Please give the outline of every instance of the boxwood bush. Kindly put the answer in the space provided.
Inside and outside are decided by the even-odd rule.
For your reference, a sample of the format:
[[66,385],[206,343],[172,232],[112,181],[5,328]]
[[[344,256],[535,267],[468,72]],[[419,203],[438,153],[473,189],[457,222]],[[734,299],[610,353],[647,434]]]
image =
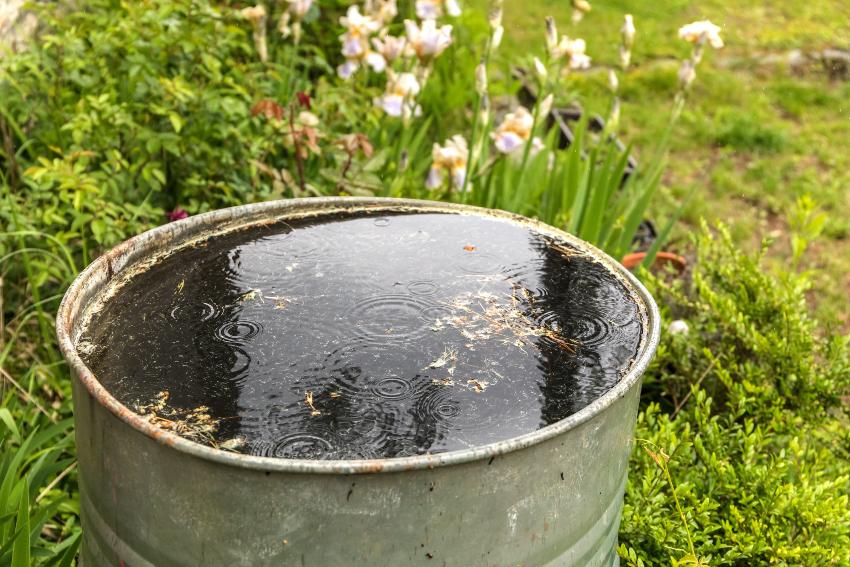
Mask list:
[[850,389],[849,337],[830,334],[810,316],[805,295],[809,285],[808,275],[789,272],[769,274],[760,256],[748,256],[737,250],[723,226],[715,235],[705,229],[696,240],[694,270],[683,279],[645,278],[667,321],[682,320],[689,331],[665,334],[645,381],[621,529],[621,556],[627,565],[691,564],[732,565],[850,565],[850,443],[847,396]]

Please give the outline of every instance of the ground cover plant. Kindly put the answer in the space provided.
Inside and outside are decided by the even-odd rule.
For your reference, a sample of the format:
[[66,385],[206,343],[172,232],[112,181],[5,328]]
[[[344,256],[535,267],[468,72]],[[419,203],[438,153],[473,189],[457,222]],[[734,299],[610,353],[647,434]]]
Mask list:
[[[847,237],[847,121],[834,119],[849,84],[826,75],[812,58],[796,69],[770,55],[797,48],[809,53],[850,41],[845,9],[840,2],[749,5],[730,13],[728,2],[672,3],[663,13],[631,2],[557,4],[550,2],[457,5],[450,1],[390,2],[293,1],[268,3],[86,0],[84,11],[60,3],[38,6],[41,34],[21,52],[0,54],[0,370],[3,385],[0,409],[0,565],[72,565],[80,538],[70,404],[70,377],[54,343],[53,317],[63,290],[78,271],[108,246],[149,227],[214,208],[266,199],[330,194],[396,196],[452,200],[514,210],[572,230],[618,256],[628,251],[637,222],[650,215],[694,265],[683,278],[642,274],[672,325],[646,378],[620,536],[622,561],[629,565],[694,564],[849,564],[850,439],[847,432],[848,342],[836,329],[846,325]],[[580,125],[571,148],[556,151],[558,137],[544,126],[547,109],[577,101],[608,119],[604,134],[593,136]],[[723,24],[723,51],[709,53],[715,30],[702,26],[693,43],[678,38],[677,27],[707,18]],[[620,188],[627,155],[607,138],[614,132],[632,144],[640,172]],[[520,86],[512,68],[523,65],[537,101],[521,110],[513,95]],[[702,217],[735,221],[715,234],[699,226]],[[770,27],[752,25],[767,12],[780,24]],[[778,242],[762,251],[764,238]]]

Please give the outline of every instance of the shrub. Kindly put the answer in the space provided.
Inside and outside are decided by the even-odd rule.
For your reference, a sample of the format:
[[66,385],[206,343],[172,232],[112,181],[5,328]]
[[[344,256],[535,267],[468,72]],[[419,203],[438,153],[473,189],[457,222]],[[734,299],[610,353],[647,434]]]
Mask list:
[[[621,556],[628,565],[660,565],[675,560],[707,559],[712,564],[753,565],[783,564],[808,565],[847,564],[850,560],[850,454],[847,443],[848,405],[842,399],[850,390],[850,337],[825,336],[809,315],[805,300],[808,277],[789,273],[767,275],[759,257],[750,257],[737,250],[723,228],[715,237],[704,230],[696,241],[697,261],[689,280],[670,283],[648,276],[649,287],[662,308],[664,320],[683,319],[691,330],[686,334],[666,333],[645,382],[636,434],[638,444],[632,460],[621,533]],[[685,521],[678,514],[673,495],[681,502]],[[668,467],[675,486],[668,484],[662,469]]]

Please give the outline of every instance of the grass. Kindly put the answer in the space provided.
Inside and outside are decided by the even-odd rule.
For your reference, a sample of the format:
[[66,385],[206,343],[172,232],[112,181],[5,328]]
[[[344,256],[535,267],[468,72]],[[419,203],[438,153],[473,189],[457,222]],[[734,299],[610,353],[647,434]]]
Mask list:
[[[683,221],[673,230],[673,248],[703,219],[729,221],[736,241],[746,249],[755,251],[765,236],[779,241],[771,253],[774,265],[786,264],[792,255],[787,215],[799,197],[810,194],[829,216],[823,235],[807,256],[805,267],[817,270],[811,297],[819,317],[850,330],[850,313],[844,308],[850,292],[850,255],[846,251],[850,227],[850,82],[833,80],[814,62],[796,74],[784,63],[788,51],[815,52],[830,47],[850,49],[850,10],[844,1],[805,2],[801,1],[733,3],[719,0],[701,2],[669,1],[661,9],[653,3],[620,0],[593,2],[593,10],[577,25],[570,24],[570,3],[550,0],[523,3],[505,2],[505,22],[509,22],[503,53],[542,52],[545,15],[554,15],[562,33],[586,39],[596,70],[573,78],[572,84],[586,107],[605,116],[608,100],[604,68],[615,66],[622,14],[633,13],[637,29],[632,68],[620,81],[622,98],[621,135],[638,150],[649,151],[666,126],[676,85],[677,62],[688,54],[688,46],[676,37],[678,27],[693,20],[709,19],[721,26],[726,47],[706,54],[682,117],[674,132],[668,168],[664,180],[664,199],[653,217],[660,219],[672,211],[678,202],[693,191],[693,197],[684,209]],[[474,0],[475,7],[485,6],[484,0]]]

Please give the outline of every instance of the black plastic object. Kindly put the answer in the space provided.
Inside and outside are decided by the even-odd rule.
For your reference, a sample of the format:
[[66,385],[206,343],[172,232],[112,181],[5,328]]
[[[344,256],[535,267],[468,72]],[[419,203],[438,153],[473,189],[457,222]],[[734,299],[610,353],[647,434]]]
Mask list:
[[[581,120],[584,114],[583,108],[577,102],[567,107],[553,108],[547,117],[547,128],[559,128],[558,147],[562,149],[570,147],[576,137],[572,126]],[[537,95],[536,90],[529,79],[529,71],[523,68],[517,67],[513,69],[513,76],[519,80],[520,85],[516,95],[519,103],[527,107],[532,107],[537,101]],[[638,251],[646,251],[657,238],[657,232],[652,222],[648,220],[643,220],[640,225],[632,243]],[[605,120],[597,114],[593,114],[588,117],[588,131],[594,134],[601,134],[605,129]],[[638,167],[638,161],[630,154],[621,181],[621,188],[636,171]],[[620,151],[625,151],[625,146],[618,137],[613,136],[613,142]]]

